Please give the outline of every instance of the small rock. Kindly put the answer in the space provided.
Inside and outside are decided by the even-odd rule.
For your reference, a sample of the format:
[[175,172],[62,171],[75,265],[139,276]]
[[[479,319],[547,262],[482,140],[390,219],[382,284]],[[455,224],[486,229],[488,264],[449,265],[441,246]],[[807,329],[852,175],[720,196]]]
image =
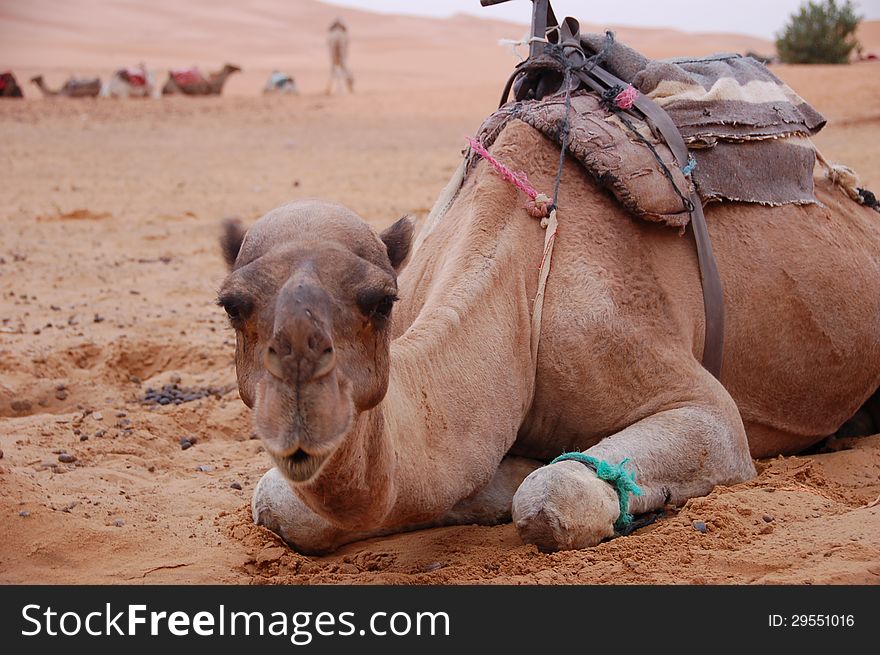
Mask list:
[[173,384],[179,384],[181,381],[181,376],[177,374],[173,374],[170,378],[170,382]]
[[214,467],[209,465],[200,465],[196,467],[196,470],[200,472],[210,472],[214,471]]
[[103,437],[106,433],[106,430],[102,429],[100,429],[95,432],[94,436],[97,438]]
[[122,527],[125,525],[125,521],[121,518],[119,519],[114,520],[113,525],[116,527]]
[[181,438],[179,442],[182,450],[185,450],[191,447],[192,447],[193,444],[189,439],[185,438]]
[[101,412],[93,412],[92,416],[94,420],[99,421],[103,420],[103,416]]
[[707,526],[705,522],[701,521],[693,521],[692,525],[694,529],[700,532],[705,534],[707,531]]
[[29,510],[22,510],[19,512],[19,516],[22,517],[29,517],[31,513],[30,512]]
[[338,566],[338,570],[340,573],[349,574],[356,574],[360,573],[360,569],[356,565],[349,563],[344,563]]
[[129,375],[128,378],[129,381],[136,384],[140,384],[142,382],[141,378],[135,375]]
[[60,383],[55,386],[56,391],[62,391],[66,390],[66,386],[64,383]]
[[763,521],[767,522],[768,523],[773,521],[774,517],[768,514],[764,514],[762,517]]
[[0,450],[0,459],[3,459],[4,454],[1,448]]
[[89,436],[85,434],[81,434],[78,439],[82,442],[83,441],[87,441],[89,438]]
[[67,399],[68,395],[67,391],[62,389],[60,390],[56,390],[55,395],[57,399],[62,401]]
[[[237,490],[242,490],[242,486],[238,482],[234,482],[230,484],[230,488]],[[0,452],[0,456],[2,456],[2,452]]]
[[759,531],[760,534],[768,534],[773,533],[774,529],[773,525],[768,524],[763,526],[762,526],[760,530]]
[[155,466],[153,465],[151,465],[147,468],[148,472],[152,473],[155,472]]
[[78,460],[75,455],[63,452],[58,455],[58,460],[63,463],[72,463]]
[[94,323],[100,323],[104,321],[104,317],[99,314],[95,314],[93,320]]

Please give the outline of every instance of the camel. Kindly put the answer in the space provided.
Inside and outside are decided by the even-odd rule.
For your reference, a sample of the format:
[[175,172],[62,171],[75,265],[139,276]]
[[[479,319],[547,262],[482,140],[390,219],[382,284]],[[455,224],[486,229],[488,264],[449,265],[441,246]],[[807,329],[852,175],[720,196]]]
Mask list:
[[69,78],[61,88],[57,90],[53,90],[46,87],[42,75],[38,75],[29,80],[37,86],[45,97],[67,97],[72,98],[97,97],[101,90],[101,82],[100,78],[77,78],[73,77]]
[[268,79],[263,89],[263,94],[298,94],[297,86],[293,76],[283,73],[277,70],[273,70]]
[[159,90],[156,84],[154,75],[146,69],[145,64],[141,63],[134,67],[124,68],[115,71],[108,82],[102,86],[100,97],[119,97],[123,98],[134,97],[159,97]]
[[14,76],[10,71],[0,73],[0,98],[23,98],[23,93]]
[[231,74],[242,71],[240,67],[226,63],[221,70],[210,74],[206,77],[195,67],[183,69],[174,69],[169,72],[169,77],[162,89],[162,95],[177,93],[181,93],[185,95],[220,95],[227,79]]
[[334,84],[337,93],[342,92],[344,83],[349,92],[353,92],[354,78],[347,65],[349,44],[349,38],[347,29],[341,19],[336,19],[331,25],[328,31],[327,41],[331,63],[331,69],[326,92],[327,96],[333,92]]
[[[565,161],[558,205],[560,226],[543,301],[543,321],[534,359],[531,323],[544,242],[543,231],[516,191],[483,161],[472,166],[456,196],[445,194],[413,243],[414,224],[405,217],[378,234],[349,208],[315,199],[292,202],[266,214],[249,229],[229,223],[221,244],[231,270],[218,295],[236,333],[236,370],[240,395],[253,412],[255,430],[275,465],[259,482],[252,499],[253,517],[302,553],[322,553],[366,537],[422,527],[466,523],[493,524],[513,520],[522,539],[545,550],[588,548],[613,535],[622,511],[617,491],[579,461],[548,462],[572,449],[635,474],[642,494],[629,497],[631,513],[648,513],[755,477],[754,459],[796,453],[833,434],[880,386],[880,221],[875,211],[855,203],[828,179],[815,179],[817,204],[770,206],[741,203],[711,203],[706,211],[728,308],[723,371],[719,381],[701,365],[705,319],[693,235],[633,218],[570,158]],[[551,188],[559,159],[558,148],[525,123],[512,120],[490,149],[514,170],[526,171],[535,188]]]

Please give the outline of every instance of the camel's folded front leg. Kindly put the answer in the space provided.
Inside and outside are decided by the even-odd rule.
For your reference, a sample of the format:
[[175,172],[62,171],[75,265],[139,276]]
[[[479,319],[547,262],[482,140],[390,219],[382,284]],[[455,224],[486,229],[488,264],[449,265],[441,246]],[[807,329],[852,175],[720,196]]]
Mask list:
[[[628,496],[630,513],[641,513],[661,508],[667,502],[682,503],[688,498],[707,494],[715,485],[736,483],[752,478],[755,473],[742,422],[734,402],[718,383],[711,380],[706,398],[699,398],[653,414],[609,437],[584,452],[592,458],[613,465],[629,460],[624,467],[634,473],[642,494]],[[619,496],[612,484],[601,480],[590,467],[577,461],[567,460],[544,466],[527,477],[513,498],[513,519],[523,540],[545,550],[573,549],[593,546],[615,533],[615,523],[620,517]]]
[[299,552],[313,554],[330,552],[345,544],[372,537],[403,531],[443,525],[457,525],[474,523],[492,525],[511,520],[512,496],[527,475],[542,465],[539,461],[507,455],[502,461],[496,473],[488,485],[457,504],[445,515],[430,523],[395,527],[372,531],[350,531],[337,527],[310,509],[295,495],[288,482],[276,467],[265,473],[256,488],[252,500],[252,512],[254,521],[278,534],[284,541]]

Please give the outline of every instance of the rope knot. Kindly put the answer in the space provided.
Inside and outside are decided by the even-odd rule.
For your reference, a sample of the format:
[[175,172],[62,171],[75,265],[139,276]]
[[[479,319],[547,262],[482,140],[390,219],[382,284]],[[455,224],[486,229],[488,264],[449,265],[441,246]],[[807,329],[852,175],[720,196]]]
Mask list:
[[527,209],[530,215],[534,218],[541,219],[541,227],[546,229],[546,225],[549,214],[550,207],[552,202],[550,197],[543,193],[537,193],[535,197],[527,204]]
[[568,460],[580,462],[592,470],[599,479],[609,483],[615,490],[618,496],[620,513],[614,527],[619,534],[632,522],[632,516],[628,511],[630,494],[634,496],[641,496],[643,492],[636,482],[635,472],[626,471],[625,464],[631,460],[627,458],[615,465],[577,451],[560,454],[550,464]]

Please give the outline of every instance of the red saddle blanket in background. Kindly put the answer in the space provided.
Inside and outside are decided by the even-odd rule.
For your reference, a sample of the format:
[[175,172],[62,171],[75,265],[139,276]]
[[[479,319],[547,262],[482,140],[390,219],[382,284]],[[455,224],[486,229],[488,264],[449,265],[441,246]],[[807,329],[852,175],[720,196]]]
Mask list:
[[192,86],[204,82],[205,79],[199,70],[193,66],[189,68],[176,69],[170,70],[170,75],[177,85],[182,86]]
[[131,86],[140,87],[146,85],[147,78],[145,70],[139,67],[124,68],[122,72],[124,77]]

